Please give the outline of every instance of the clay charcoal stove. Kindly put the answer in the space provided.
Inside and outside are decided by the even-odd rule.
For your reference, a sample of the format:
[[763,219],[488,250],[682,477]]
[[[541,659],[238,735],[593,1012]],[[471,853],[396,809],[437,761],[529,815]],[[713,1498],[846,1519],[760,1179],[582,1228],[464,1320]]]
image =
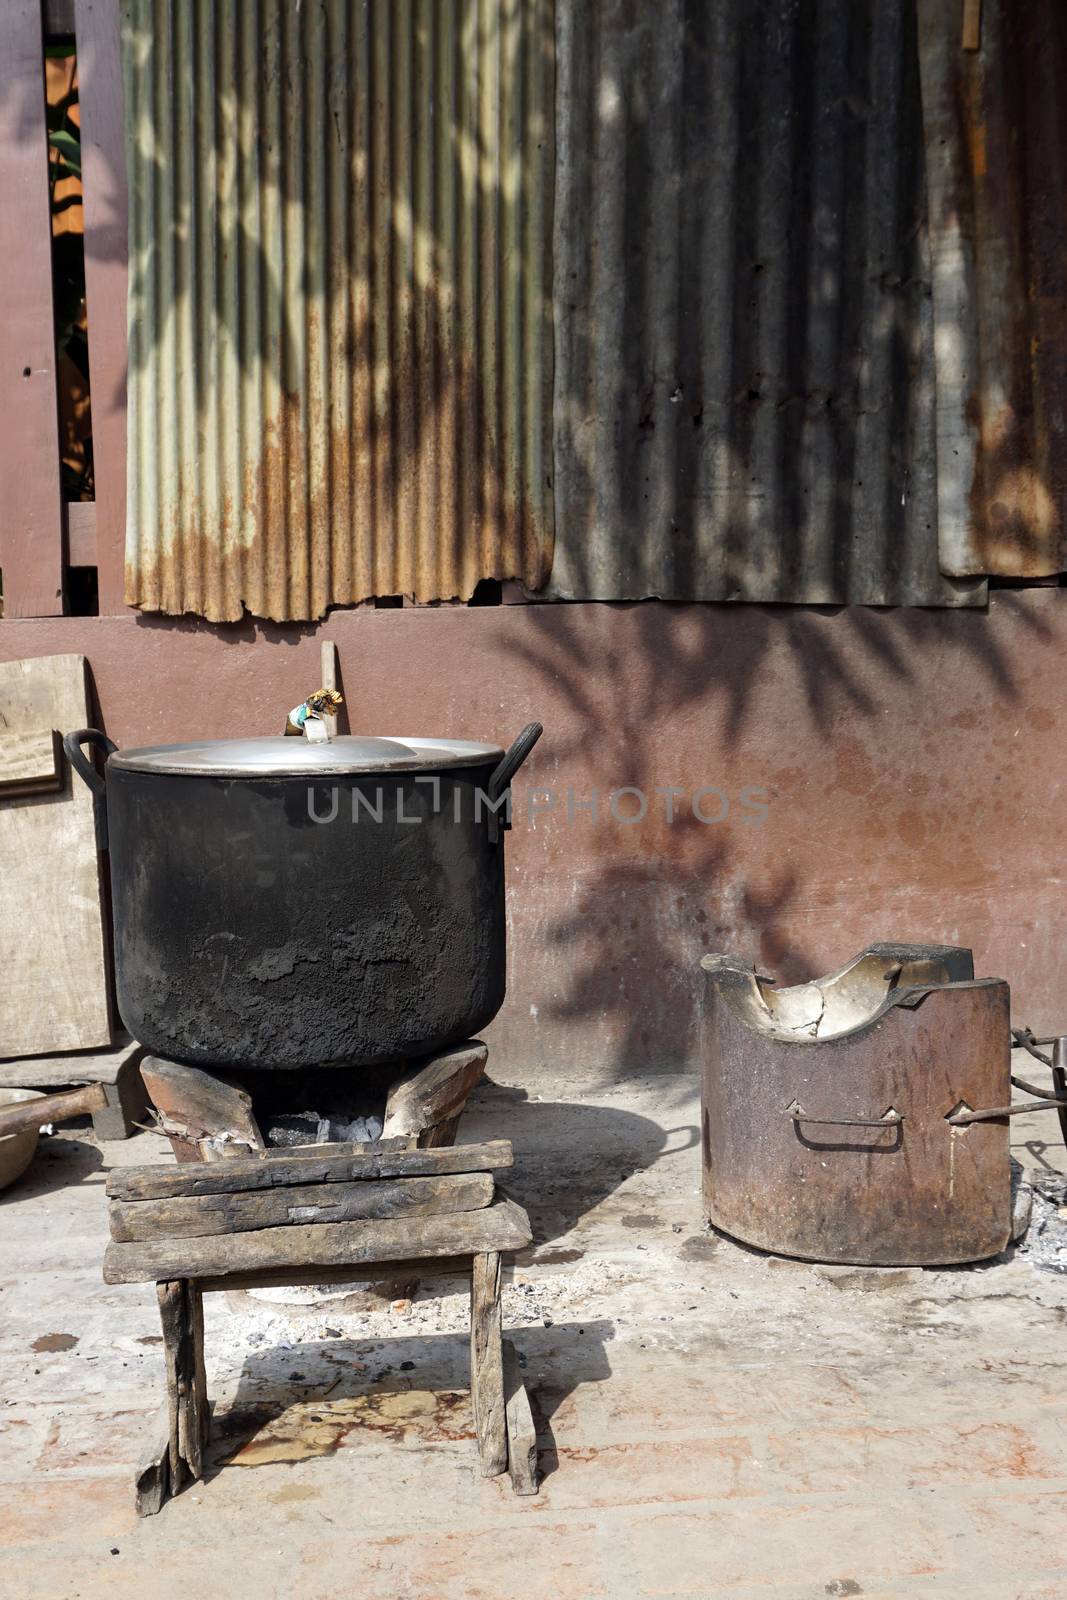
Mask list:
[[465,1102],[484,1073],[488,1050],[482,1041],[473,1040],[415,1062],[355,1075],[326,1068],[284,1074],[208,1070],[149,1056],[142,1062],[142,1074],[161,1129],[169,1138],[179,1160],[212,1160],[258,1151],[342,1143],[366,1145],[402,1140],[422,1148],[452,1143]]
[[287,1148],[334,1142],[374,1143],[381,1138],[390,1079],[380,1069],[355,1076],[327,1068],[301,1072],[292,1084],[285,1073],[237,1074],[230,1079],[250,1095],[254,1115],[266,1148]]

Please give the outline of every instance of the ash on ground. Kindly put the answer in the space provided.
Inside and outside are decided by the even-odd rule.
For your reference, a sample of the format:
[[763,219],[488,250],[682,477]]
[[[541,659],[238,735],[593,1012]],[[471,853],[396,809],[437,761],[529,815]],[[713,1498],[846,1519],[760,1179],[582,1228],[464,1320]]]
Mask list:
[[1024,1238],[1019,1241],[1018,1250],[1035,1268],[1067,1274],[1067,1180],[1062,1175],[1030,1173],[1028,1177],[1032,1192],[1032,1209],[1029,1226]]

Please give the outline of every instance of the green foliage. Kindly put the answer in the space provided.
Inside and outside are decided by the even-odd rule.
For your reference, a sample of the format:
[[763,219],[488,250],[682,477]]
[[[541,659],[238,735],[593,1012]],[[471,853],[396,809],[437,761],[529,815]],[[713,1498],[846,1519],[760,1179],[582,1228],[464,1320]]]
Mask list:
[[[84,240],[80,233],[64,232],[54,235],[52,243],[54,324],[57,357],[66,353],[87,384],[89,380],[89,353],[85,329],[81,326],[85,301]],[[80,128],[71,116],[72,109],[78,105],[78,92],[75,86],[59,101],[46,107],[47,138],[50,150],[49,172],[51,213],[54,217],[82,203],[79,194],[57,197],[56,188],[62,180],[82,177]],[[81,478],[64,465],[64,489],[69,498],[78,498],[85,486]],[[74,55],[74,43],[46,45],[45,56],[49,59],[71,59]],[[91,476],[91,450],[86,460],[85,477]]]
[[81,179],[81,163],[80,140],[72,130],[73,124],[68,127],[62,127],[49,131],[49,145],[60,153],[61,161],[53,164],[53,169],[63,167],[62,176],[75,176]]

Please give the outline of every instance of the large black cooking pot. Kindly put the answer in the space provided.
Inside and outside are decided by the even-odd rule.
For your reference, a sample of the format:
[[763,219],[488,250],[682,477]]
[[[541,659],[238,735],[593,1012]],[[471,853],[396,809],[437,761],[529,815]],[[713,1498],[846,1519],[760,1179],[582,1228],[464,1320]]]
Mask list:
[[[542,732],[532,723],[506,752],[492,745],[446,740],[340,737],[323,744],[282,736],[118,751],[98,730],[80,730],[64,740],[71,762],[95,793],[98,844],[110,853],[119,1011],[129,1032],[153,1053],[191,1064],[289,1069],[328,1064],[364,1066],[419,1056],[476,1035],[498,1012],[505,993],[504,841],[510,781]],[[103,777],[81,748],[88,742],[105,752]]]

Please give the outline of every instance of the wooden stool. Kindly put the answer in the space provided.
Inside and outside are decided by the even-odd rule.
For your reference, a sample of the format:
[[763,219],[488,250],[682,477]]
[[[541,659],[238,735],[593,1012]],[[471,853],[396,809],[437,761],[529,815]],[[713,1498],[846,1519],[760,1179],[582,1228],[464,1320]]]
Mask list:
[[109,1177],[112,1239],[105,1257],[106,1282],[156,1281],[167,1373],[167,1417],[138,1464],[136,1484],[138,1514],[151,1515],[189,1479],[201,1479],[210,1418],[203,1353],[202,1294],[213,1291],[380,1279],[395,1270],[420,1277],[471,1272],[470,1384],[481,1471],[487,1478],[509,1470],[516,1493],[536,1493],[536,1449],[532,1416],[513,1350],[502,1338],[500,1296],[501,1255],[523,1248],[532,1238],[526,1211],[496,1190],[492,1172],[513,1162],[510,1143],[500,1141],[478,1145],[425,1149],[390,1149],[386,1146],[319,1145],[209,1164],[118,1169]]

